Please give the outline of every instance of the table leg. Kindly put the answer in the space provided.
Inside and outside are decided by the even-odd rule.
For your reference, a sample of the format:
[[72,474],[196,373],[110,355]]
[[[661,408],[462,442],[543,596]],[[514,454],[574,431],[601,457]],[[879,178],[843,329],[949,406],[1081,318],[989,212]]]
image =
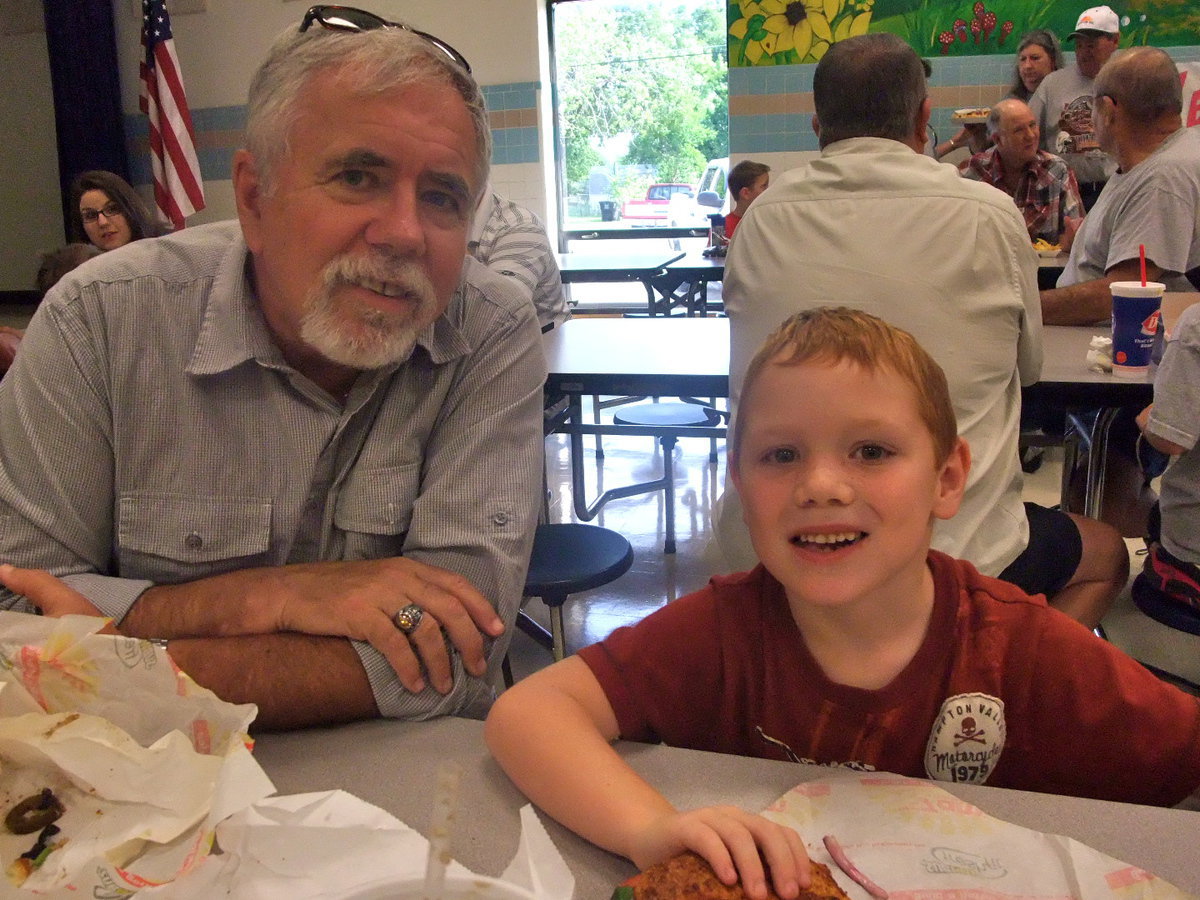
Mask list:
[[1099,520],[1102,512],[1108,447],[1111,427],[1120,409],[1119,407],[1105,407],[1100,410],[1092,427],[1088,455],[1083,512],[1086,516]]
[[657,315],[657,305],[655,291],[651,279],[647,278],[643,282],[647,294],[648,304],[648,314],[651,318]]

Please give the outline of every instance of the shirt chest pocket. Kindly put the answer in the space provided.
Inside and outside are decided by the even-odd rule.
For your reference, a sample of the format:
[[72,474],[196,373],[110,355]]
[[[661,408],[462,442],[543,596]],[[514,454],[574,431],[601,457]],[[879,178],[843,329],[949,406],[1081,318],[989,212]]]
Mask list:
[[262,498],[128,494],[118,500],[117,549],[122,576],[170,583],[191,580],[232,570],[267,564],[271,543],[272,503]]
[[412,523],[413,513],[420,484],[421,467],[418,462],[357,472],[343,486],[336,502],[333,517],[335,526],[345,539],[344,559],[369,559],[401,555],[405,539]]

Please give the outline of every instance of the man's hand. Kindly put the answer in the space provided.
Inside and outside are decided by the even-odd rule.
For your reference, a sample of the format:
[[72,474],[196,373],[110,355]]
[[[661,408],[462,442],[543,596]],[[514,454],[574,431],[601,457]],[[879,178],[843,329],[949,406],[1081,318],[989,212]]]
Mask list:
[[[1140,260],[1131,258],[1116,264],[1108,269],[1103,277],[1064,287],[1040,291],[1043,325],[1092,325],[1111,319],[1112,305],[1110,284],[1117,281],[1131,281],[1140,280]],[[1148,281],[1158,281],[1164,271],[1151,260],[1146,260],[1146,276]]]
[[[103,614],[83,595],[46,571],[18,568],[8,564],[0,565],[0,583],[15,593],[24,596],[46,616],[59,617],[70,615],[81,615],[104,618]],[[105,633],[118,633],[110,621],[101,631]]]
[[1059,243],[1060,249],[1064,252],[1069,252],[1078,231],[1084,221],[1084,217],[1064,217],[1064,228],[1059,238]]
[[[132,635],[174,638],[255,635],[292,632],[365,640],[383,654],[409,691],[423,691],[422,662],[434,689],[446,694],[452,687],[451,668],[446,639],[460,652],[466,671],[477,677],[485,674],[484,636],[497,637],[505,629],[491,604],[463,576],[410,559],[398,557],[375,560],[313,563],[245,570],[186,584],[155,586],[142,595],[122,623]],[[419,627],[407,637],[396,626],[392,617],[409,603],[419,605],[426,613]]]
[[[445,637],[458,649],[468,672],[477,677],[487,672],[481,631],[495,638],[505,629],[491,604],[462,576],[410,559],[398,557],[379,560],[309,564],[282,568],[277,572],[289,584],[281,591],[275,630],[338,635],[366,641],[382,653],[410,691],[423,690],[419,661],[423,661],[434,688],[444,694],[453,687]],[[406,636],[394,625],[393,616],[410,603],[420,606],[426,613],[417,629]]]
[[1153,408],[1153,404],[1149,404],[1135,417],[1135,421],[1139,429],[1144,433],[1147,426],[1149,418]]
[[706,859],[722,882],[731,885],[739,880],[750,898],[765,898],[767,894],[766,874],[762,865],[765,858],[776,893],[783,898],[795,898],[811,881],[808,857],[802,840],[794,830],[735,807],[721,806],[671,814],[654,822],[641,837],[638,848],[630,857],[642,869],[690,849]]
[[1150,416],[1154,405],[1150,404],[1137,415],[1135,421],[1142,433],[1143,438],[1155,449],[1169,456],[1177,456],[1187,452],[1188,448],[1160,437],[1153,432],[1147,430]]

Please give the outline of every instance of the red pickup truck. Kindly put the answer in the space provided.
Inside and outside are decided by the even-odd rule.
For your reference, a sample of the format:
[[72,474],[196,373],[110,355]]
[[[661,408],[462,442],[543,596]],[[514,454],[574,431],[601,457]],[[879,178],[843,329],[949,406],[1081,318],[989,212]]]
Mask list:
[[622,220],[629,220],[635,225],[663,225],[667,222],[671,197],[676,194],[683,194],[692,199],[695,195],[695,189],[691,184],[669,183],[654,183],[647,188],[645,199],[626,200],[622,207],[621,216]]

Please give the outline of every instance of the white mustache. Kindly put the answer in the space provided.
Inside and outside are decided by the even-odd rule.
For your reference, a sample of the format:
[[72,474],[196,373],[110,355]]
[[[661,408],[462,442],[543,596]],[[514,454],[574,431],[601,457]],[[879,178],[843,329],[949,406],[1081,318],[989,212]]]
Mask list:
[[435,297],[433,285],[422,268],[411,260],[390,258],[380,255],[366,257],[346,255],[336,258],[326,266],[323,274],[326,289],[330,290],[340,285],[357,285],[387,296],[399,297],[406,296],[419,303],[432,303]]

